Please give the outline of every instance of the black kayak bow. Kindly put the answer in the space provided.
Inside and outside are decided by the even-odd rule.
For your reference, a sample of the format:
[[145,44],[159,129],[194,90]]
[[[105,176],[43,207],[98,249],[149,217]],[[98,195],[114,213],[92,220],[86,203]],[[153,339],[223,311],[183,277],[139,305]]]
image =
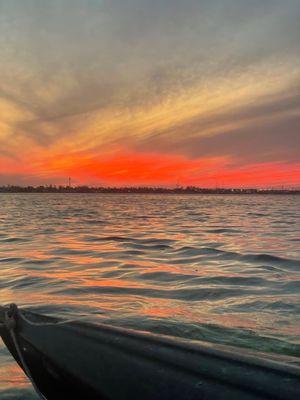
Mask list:
[[32,382],[41,397],[50,400],[64,399],[159,400],[205,400],[272,400],[290,400],[300,398],[300,367],[275,360],[267,359],[266,355],[250,353],[243,349],[181,339],[124,329],[104,324],[94,324],[72,321],[65,321],[18,309],[14,304],[8,308],[0,307],[0,332],[3,340],[10,352]]

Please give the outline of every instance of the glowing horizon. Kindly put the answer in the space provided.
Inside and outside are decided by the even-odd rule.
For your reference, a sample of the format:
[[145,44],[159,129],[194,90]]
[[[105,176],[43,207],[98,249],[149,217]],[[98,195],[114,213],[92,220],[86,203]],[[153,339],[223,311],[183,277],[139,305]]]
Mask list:
[[223,0],[205,1],[187,0],[184,4],[176,0],[153,1],[147,0],[72,0],[45,2],[34,0],[0,1],[1,26],[0,47],[2,55],[0,93],[0,184],[34,185],[39,184],[61,184],[71,175],[74,184],[171,186],[176,184],[215,187],[217,183],[229,187],[300,186],[300,57],[299,4],[293,0],[284,2]]

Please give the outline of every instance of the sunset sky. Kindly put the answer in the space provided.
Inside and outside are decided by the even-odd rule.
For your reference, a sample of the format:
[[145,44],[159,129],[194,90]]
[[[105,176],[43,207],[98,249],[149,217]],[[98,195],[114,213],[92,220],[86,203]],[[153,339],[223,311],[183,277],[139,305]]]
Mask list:
[[75,185],[195,185],[207,187],[222,186],[300,186],[300,0],[39,0],[0,0],[0,184],[66,184],[70,175]]

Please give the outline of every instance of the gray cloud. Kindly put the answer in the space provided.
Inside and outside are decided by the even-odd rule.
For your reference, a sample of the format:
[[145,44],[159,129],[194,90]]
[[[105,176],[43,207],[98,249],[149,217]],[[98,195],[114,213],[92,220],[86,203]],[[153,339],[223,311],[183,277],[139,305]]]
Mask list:
[[[262,99],[260,104],[238,108],[230,112],[221,113],[205,118],[196,118],[153,135],[148,138],[126,143],[139,151],[155,151],[180,153],[192,158],[207,156],[229,156],[236,160],[239,164],[253,162],[275,161],[273,160],[295,162],[299,161],[300,153],[300,92],[297,87],[293,92],[290,88],[291,93],[282,93]],[[215,128],[216,134],[209,136],[200,135],[211,127]],[[229,124],[234,121],[238,126],[233,128]]]
[[235,159],[239,165],[249,163],[277,161],[286,162],[298,162],[300,153],[299,151],[300,145],[300,117],[296,116],[293,118],[282,118],[274,122],[262,124],[258,123],[253,126],[231,132],[228,132],[211,137],[190,139],[184,143],[180,143],[184,152],[190,156],[194,157],[198,156],[229,156]]
[[[300,3],[296,0],[184,0],[51,0],[0,0],[0,50],[2,55],[0,97],[31,113],[32,117],[10,123],[12,135],[19,138],[26,137],[41,146],[48,147],[63,137],[71,136],[80,130],[87,115],[96,112],[100,114],[106,110],[124,112],[154,105],[188,92],[196,86],[205,88],[208,82],[221,77],[230,79],[236,75],[261,67],[267,76],[273,69],[289,61],[299,69],[300,35],[298,23],[300,19]],[[191,157],[214,154],[228,154],[246,159],[296,158],[294,143],[298,141],[298,120],[293,117],[283,116],[275,122],[258,122],[261,116],[276,116],[280,113],[286,113],[298,107],[298,96],[290,96],[286,92],[274,99],[258,99],[259,105],[234,110],[226,114],[218,114],[211,119],[195,118],[170,130],[152,132],[153,138],[143,142],[129,143],[134,148],[145,150],[159,147],[165,151],[184,153]],[[244,128],[219,134],[210,138],[197,137],[198,133],[211,125],[225,123],[231,120],[245,121]],[[128,142],[129,132],[124,132],[124,143]],[[182,133],[188,132],[186,139],[178,139]],[[4,151],[4,143],[0,142],[0,151]],[[247,119],[256,122],[247,126]],[[253,149],[251,157],[246,149]]]

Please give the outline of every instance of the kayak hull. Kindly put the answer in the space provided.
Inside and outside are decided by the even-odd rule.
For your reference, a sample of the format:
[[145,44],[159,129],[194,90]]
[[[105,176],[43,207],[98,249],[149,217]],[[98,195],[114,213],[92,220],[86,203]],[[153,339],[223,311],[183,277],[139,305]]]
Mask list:
[[[121,399],[168,400],[181,399],[194,400],[209,399],[232,400],[287,399],[300,398],[300,368],[276,361],[269,360],[256,355],[251,355],[245,350],[180,339],[123,329],[103,324],[91,324],[80,322],[72,322],[61,324],[59,320],[20,310],[16,316],[16,336],[18,345],[32,378],[39,389],[47,399],[108,399],[117,400]],[[9,330],[2,328],[1,333],[4,342],[20,366],[24,369]]]

